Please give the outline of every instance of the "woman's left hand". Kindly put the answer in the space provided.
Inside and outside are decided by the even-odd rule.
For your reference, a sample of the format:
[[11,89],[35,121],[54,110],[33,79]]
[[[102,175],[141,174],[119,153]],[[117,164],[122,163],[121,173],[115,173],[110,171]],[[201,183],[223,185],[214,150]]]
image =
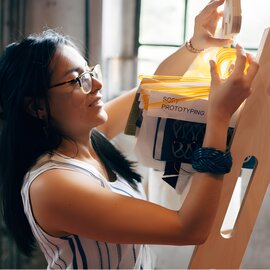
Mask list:
[[195,20],[194,33],[191,39],[192,46],[197,49],[205,49],[211,47],[222,47],[228,45],[232,43],[232,39],[222,39],[214,37],[219,19],[223,16],[223,12],[218,12],[218,7],[222,5],[225,0],[211,0],[205,8],[196,16]]
[[[223,80],[219,77],[216,64],[214,61],[210,61],[211,69],[211,87],[208,104],[208,117],[212,119],[218,119],[218,122],[228,119],[228,122],[233,114],[247,97],[251,94],[251,85],[258,71],[259,67],[254,56],[245,52],[243,48],[236,44],[236,53],[237,57],[233,71],[229,78]],[[247,60],[249,64],[247,71],[248,72],[244,72]]]

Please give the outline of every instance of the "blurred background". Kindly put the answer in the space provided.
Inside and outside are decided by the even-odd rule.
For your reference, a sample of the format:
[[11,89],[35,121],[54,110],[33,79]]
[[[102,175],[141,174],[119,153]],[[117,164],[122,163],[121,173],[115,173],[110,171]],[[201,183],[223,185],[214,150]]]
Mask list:
[[[38,33],[49,28],[53,28],[64,34],[69,35],[78,46],[90,65],[101,63],[104,81],[103,91],[104,101],[109,100],[121,94],[121,92],[136,87],[139,83],[138,74],[152,74],[163,59],[174,51],[192,36],[194,17],[208,2],[208,0],[86,0],[0,0],[0,52],[11,42],[18,40],[31,33]],[[270,0],[242,0],[242,25],[240,34],[236,38],[239,43],[252,53],[256,54],[264,29],[270,26]],[[270,269],[270,211],[270,194],[269,187],[264,202],[242,263],[242,268],[255,269]],[[0,221],[0,268],[47,268],[43,258],[39,252],[31,259],[25,257],[19,253],[6,231],[1,219]],[[145,185],[148,192],[149,199],[173,209],[179,207],[179,196],[169,187],[160,180],[158,174],[140,165],[139,169],[145,179]],[[172,247],[154,246],[153,248],[158,256],[157,267],[161,269],[168,268],[182,269],[187,267],[193,247]],[[135,139],[125,135],[120,135],[115,141],[123,151],[133,159],[137,159],[131,154]],[[243,195],[243,187],[248,183],[242,183],[239,188]]]

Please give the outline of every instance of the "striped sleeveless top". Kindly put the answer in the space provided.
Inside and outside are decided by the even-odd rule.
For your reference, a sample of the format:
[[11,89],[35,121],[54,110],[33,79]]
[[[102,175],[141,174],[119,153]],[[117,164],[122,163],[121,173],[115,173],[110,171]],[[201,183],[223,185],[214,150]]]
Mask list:
[[31,207],[29,192],[30,185],[36,178],[39,175],[46,171],[58,168],[80,172],[90,176],[88,181],[94,181],[103,187],[117,193],[128,196],[142,199],[146,199],[141,183],[138,184],[138,191],[134,190],[126,181],[118,177],[115,182],[109,182],[103,178],[101,174],[92,166],[88,163],[60,155],[55,155],[51,156],[47,154],[40,158],[25,176],[21,192],[25,213],[31,227],[34,236],[47,261],[48,265],[47,269],[133,269],[154,268],[152,259],[153,255],[148,246],[144,245],[130,244],[122,244],[101,242],[96,240],[83,237],[79,235],[71,235],[64,237],[55,237],[48,234],[41,228],[35,220]]

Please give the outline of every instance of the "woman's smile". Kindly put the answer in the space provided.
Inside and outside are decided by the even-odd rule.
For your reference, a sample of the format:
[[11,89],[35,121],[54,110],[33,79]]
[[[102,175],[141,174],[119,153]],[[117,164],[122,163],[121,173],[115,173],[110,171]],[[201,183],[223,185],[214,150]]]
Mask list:
[[91,103],[87,106],[92,107],[93,107],[97,106],[102,107],[104,103],[103,102],[101,99],[102,97],[102,95],[97,95],[93,101],[91,101]]

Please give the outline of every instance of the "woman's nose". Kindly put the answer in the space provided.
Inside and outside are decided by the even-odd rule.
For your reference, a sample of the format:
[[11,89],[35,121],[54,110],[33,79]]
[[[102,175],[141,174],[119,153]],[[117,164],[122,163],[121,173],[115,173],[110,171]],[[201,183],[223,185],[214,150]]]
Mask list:
[[94,92],[98,90],[101,90],[103,85],[102,82],[97,79],[93,77],[92,78],[92,88],[91,92]]

